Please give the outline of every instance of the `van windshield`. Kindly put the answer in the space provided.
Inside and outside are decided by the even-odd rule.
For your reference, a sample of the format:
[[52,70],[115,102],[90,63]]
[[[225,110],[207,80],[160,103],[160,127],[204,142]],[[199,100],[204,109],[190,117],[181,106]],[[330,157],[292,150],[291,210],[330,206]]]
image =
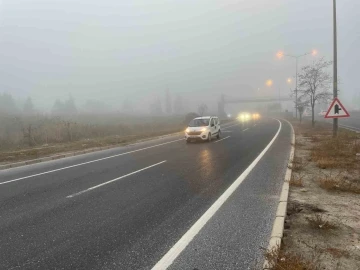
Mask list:
[[209,124],[210,119],[194,119],[189,123],[189,127],[195,127],[208,126]]

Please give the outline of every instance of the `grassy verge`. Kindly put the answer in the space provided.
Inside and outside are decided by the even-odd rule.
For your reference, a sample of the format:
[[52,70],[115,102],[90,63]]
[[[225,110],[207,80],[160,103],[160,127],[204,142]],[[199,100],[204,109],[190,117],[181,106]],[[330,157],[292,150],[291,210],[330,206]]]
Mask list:
[[310,123],[304,122],[301,126],[298,122],[292,121],[296,135],[295,150],[295,158],[292,167],[293,171],[290,183],[290,191],[283,241],[280,249],[269,251],[265,254],[273,270],[284,269],[294,270],[341,269],[345,270],[360,269],[360,206],[359,202],[360,186],[360,134],[341,129],[337,138],[333,138],[331,126],[324,123],[317,123],[316,127],[312,129]]

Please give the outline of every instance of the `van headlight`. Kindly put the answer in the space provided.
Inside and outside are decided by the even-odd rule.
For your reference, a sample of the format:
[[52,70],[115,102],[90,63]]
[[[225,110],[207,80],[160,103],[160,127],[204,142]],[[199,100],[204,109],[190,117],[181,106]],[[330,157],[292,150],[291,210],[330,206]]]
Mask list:
[[190,129],[188,127],[185,131],[186,133],[190,132]]
[[201,128],[201,132],[203,132],[207,131],[207,128],[203,128],[202,130]]

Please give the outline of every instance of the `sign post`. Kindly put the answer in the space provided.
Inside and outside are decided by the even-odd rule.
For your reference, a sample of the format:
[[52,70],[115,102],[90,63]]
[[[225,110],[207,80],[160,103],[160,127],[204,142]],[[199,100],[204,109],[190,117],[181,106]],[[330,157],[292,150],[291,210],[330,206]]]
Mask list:
[[342,104],[338,98],[334,98],[334,99],[329,107],[327,112],[324,117],[325,118],[330,118],[334,119],[350,117],[350,115],[346,109]]

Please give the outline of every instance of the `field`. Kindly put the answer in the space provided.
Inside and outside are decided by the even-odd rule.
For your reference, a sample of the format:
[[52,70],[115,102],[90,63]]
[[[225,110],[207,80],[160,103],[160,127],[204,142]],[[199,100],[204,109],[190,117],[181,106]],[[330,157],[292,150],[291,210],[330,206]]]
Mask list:
[[18,116],[1,114],[0,117],[0,164],[8,163],[37,158],[63,152],[80,150],[95,147],[114,145],[123,145],[140,139],[182,131],[185,127],[185,116],[140,116],[117,114],[97,115],[85,114],[70,118],[53,117],[44,115],[24,116],[16,115]]

